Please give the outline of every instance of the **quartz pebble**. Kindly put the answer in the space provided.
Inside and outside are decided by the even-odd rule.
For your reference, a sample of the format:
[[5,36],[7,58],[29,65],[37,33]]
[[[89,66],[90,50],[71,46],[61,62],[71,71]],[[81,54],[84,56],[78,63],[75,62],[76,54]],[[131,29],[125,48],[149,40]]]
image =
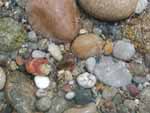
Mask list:
[[79,107],[71,108],[65,111],[64,113],[97,113],[96,104],[92,103],[89,104],[83,107]]
[[101,81],[106,84],[114,87],[123,87],[131,83],[132,77],[132,75],[131,74],[127,68],[126,64],[124,62],[120,61],[114,61],[112,57],[102,57],[100,60],[101,62],[97,64],[96,64],[94,72],[98,80]]
[[68,101],[69,100],[73,99],[75,96],[75,92],[71,91],[69,92],[65,95],[65,97]]
[[86,62],[86,67],[89,72],[93,72],[96,64],[96,59],[93,57],[91,57],[87,59]]
[[138,1],[135,11],[136,14],[141,14],[146,8],[148,4],[148,0],[138,0]]
[[6,76],[4,71],[0,66],[0,89],[1,91],[4,87],[6,82]]
[[57,45],[53,43],[50,43],[48,46],[48,50],[53,57],[58,61],[62,60],[63,57],[61,51]]
[[41,89],[45,89],[48,88],[49,84],[50,86],[50,81],[48,77],[44,76],[35,76],[34,81],[37,87],[37,88]]
[[42,58],[46,57],[46,53],[42,51],[38,50],[34,50],[32,53],[32,57],[35,58]]
[[82,74],[81,74],[77,77],[77,81],[80,86],[84,88],[92,88],[96,83],[96,77],[92,74],[86,72]]
[[131,59],[134,55],[135,54],[135,50],[134,45],[129,42],[122,40],[117,41],[114,45],[113,49],[113,53],[114,57],[115,57],[119,59],[127,61]]

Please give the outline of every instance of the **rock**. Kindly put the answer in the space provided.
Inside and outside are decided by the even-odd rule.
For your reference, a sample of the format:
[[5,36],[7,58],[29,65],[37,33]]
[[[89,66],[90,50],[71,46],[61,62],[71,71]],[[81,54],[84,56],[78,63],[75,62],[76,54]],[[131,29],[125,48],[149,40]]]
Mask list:
[[146,66],[149,67],[150,67],[150,53],[145,55],[145,60],[144,58]]
[[76,96],[74,98],[75,103],[80,105],[84,105],[88,104],[92,102],[94,102],[94,98],[92,93],[89,89],[85,89],[79,88],[80,89],[76,89],[75,92]]
[[16,71],[12,72],[7,72],[7,81],[5,89],[5,91],[7,98],[8,102],[11,103],[12,106],[16,109],[17,113],[35,113],[33,112],[34,108],[35,96],[34,97],[35,89],[33,86],[33,83],[32,82],[27,76],[20,72]]
[[121,0],[123,1],[113,0],[109,1],[103,0],[79,0],[79,3],[82,8],[88,13],[101,20],[110,21],[115,21],[127,18],[128,17],[133,13],[136,7],[138,0]]
[[0,67],[0,89],[1,91],[4,87],[6,82],[6,75],[3,69]]
[[89,104],[83,107],[77,107],[71,108],[65,111],[64,113],[97,113],[97,111],[96,104],[92,103]]
[[44,97],[48,95],[48,92],[44,89],[39,89],[37,90],[35,95],[39,98]]
[[104,47],[104,54],[107,55],[111,55],[113,51],[113,45],[112,41],[107,40]]
[[24,43],[27,36],[27,35],[22,26],[16,21],[10,18],[0,18],[0,51],[3,52],[10,52],[15,50],[19,48]]
[[[27,3],[26,7],[26,11],[28,16],[29,21],[34,29],[35,29],[35,31],[39,32],[45,36],[48,37],[55,37],[56,40],[59,39],[63,41],[72,41],[79,31],[79,12],[76,5],[75,1],[73,0],[67,1],[69,0],[54,0],[56,1],[50,0],[43,1],[39,0],[29,0]],[[43,18],[44,17],[46,18]],[[61,20],[63,21],[60,21]]]
[[25,8],[25,6],[27,2],[27,0],[16,0],[17,4],[23,8]]
[[96,59],[93,57],[91,57],[87,59],[86,62],[86,68],[89,72],[93,72],[96,64]]
[[69,92],[65,95],[66,100],[67,99],[68,100],[72,100],[75,96],[75,92],[71,91]]
[[111,100],[116,94],[117,93],[117,89],[115,88],[105,88],[102,93],[103,98],[107,100]]
[[52,101],[52,103],[51,107],[47,113],[62,113],[67,109],[68,109],[69,106],[67,102],[64,98],[56,96]]
[[128,90],[132,97],[133,95],[134,97],[138,95],[139,95],[139,91],[137,87],[133,84],[129,84],[127,87]]
[[45,58],[46,57],[46,53],[42,51],[38,50],[34,50],[32,53],[32,58]]
[[86,35],[81,35],[77,37],[74,41],[72,45],[72,50],[74,54],[80,58],[85,59],[83,58],[87,58],[93,56],[100,55],[98,54],[102,53],[102,49],[104,44],[103,40],[101,38],[94,34],[84,34]]
[[96,77],[93,75],[89,73],[85,72],[86,73],[80,74],[77,78],[77,82],[79,85],[80,86],[84,88],[90,88],[94,87],[94,86],[96,83]]
[[146,8],[148,4],[148,0],[138,0],[138,1],[135,11],[136,14],[141,14]]
[[48,88],[48,87],[50,84],[50,79],[48,77],[44,76],[35,76],[34,81],[36,85],[36,87],[40,89],[44,89]]
[[61,52],[59,48],[56,44],[52,43],[51,42],[48,46],[48,50],[53,57],[58,61],[62,60],[63,57]]
[[115,87],[123,87],[131,83],[132,77],[132,76],[127,68],[127,67],[125,63],[121,61],[117,61],[115,62],[112,57],[102,57],[101,62],[97,64],[95,69],[94,72],[98,80],[103,82],[108,85]]
[[129,42],[122,40],[117,41],[114,45],[113,49],[113,53],[114,57],[115,57],[119,59],[127,61],[131,59],[134,55],[135,54],[135,50],[134,45]]
[[134,100],[128,100],[128,99],[124,101],[124,105],[129,109],[131,110],[135,110],[135,108],[139,105],[136,104]]
[[48,111],[48,110],[51,106],[52,102],[51,104],[51,99],[48,97],[44,97],[40,98],[39,100],[37,100],[35,104],[37,109],[42,112]]
[[28,31],[28,39],[33,42],[36,42],[38,39],[36,33],[34,31],[30,31],[29,33]]

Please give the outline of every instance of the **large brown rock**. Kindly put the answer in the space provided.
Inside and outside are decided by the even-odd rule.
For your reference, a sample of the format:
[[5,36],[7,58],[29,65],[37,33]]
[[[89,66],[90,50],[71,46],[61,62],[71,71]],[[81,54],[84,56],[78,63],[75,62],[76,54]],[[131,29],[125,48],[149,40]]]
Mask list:
[[138,0],[79,0],[79,3],[84,10],[88,13],[92,15],[101,20],[114,21],[124,19],[131,15],[134,11],[136,7],[137,3]]
[[86,34],[78,36],[74,41],[72,45],[72,50],[74,54],[78,57],[83,59],[86,58],[93,56],[100,55],[98,54],[102,53],[103,45],[104,47],[104,42],[101,38],[94,34],[90,33],[91,34]]
[[56,39],[59,39],[63,41],[69,41],[73,40],[76,35],[78,34],[79,28],[79,13],[75,0],[28,0],[26,7],[26,10],[28,17],[30,23],[34,29],[35,30],[40,33],[47,37],[52,37]]

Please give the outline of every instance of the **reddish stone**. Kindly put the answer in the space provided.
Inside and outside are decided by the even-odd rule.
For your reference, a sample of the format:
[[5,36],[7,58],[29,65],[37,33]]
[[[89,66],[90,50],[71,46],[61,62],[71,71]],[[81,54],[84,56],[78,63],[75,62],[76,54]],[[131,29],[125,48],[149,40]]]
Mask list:
[[139,91],[137,87],[133,84],[131,84],[127,86],[127,88],[131,95],[135,97],[135,96],[139,95]]

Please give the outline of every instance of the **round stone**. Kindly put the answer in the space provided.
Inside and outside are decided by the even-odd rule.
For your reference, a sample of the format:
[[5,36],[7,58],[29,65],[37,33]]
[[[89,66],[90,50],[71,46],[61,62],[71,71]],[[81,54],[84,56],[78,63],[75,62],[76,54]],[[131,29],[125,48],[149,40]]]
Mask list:
[[68,101],[69,100],[73,99],[75,96],[75,92],[71,91],[69,92],[65,95],[65,97]]
[[4,87],[6,82],[6,76],[4,71],[0,66],[0,89],[1,91]]

